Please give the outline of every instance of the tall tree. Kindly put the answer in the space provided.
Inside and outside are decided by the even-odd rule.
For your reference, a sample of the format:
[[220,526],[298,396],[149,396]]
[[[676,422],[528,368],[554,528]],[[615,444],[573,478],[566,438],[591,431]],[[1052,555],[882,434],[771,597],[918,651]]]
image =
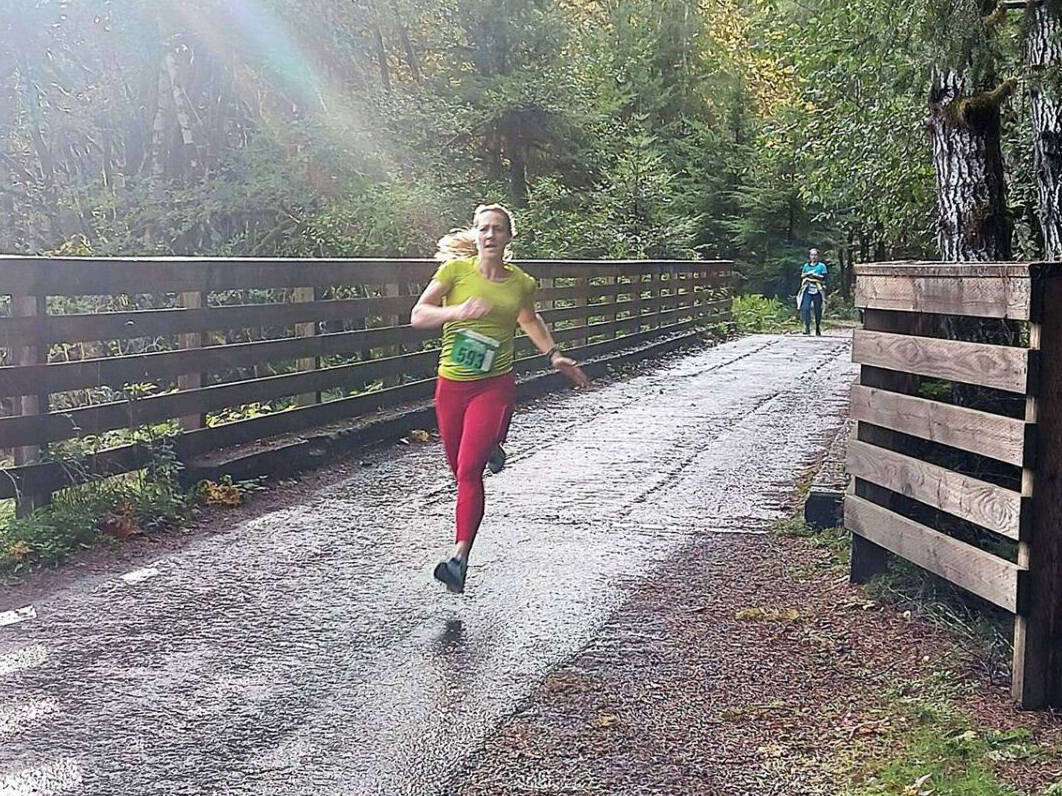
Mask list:
[[1043,237],[1044,255],[1048,260],[1056,261],[1062,259],[1062,0],[1045,0],[1028,8],[1028,32],[1026,47],[1036,181],[1038,218]]
[[999,82],[993,36],[1003,19],[1005,8],[994,0],[932,0],[927,39],[932,43],[934,35],[941,42],[932,66],[928,103],[933,162],[936,176],[939,250],[943,261],[974,261],[1010,260],[1012,248],[1012,222],[1006,204],[1006,185],[1001,143],[1000,105],[1013,93],[1017,81],[1010,79]]

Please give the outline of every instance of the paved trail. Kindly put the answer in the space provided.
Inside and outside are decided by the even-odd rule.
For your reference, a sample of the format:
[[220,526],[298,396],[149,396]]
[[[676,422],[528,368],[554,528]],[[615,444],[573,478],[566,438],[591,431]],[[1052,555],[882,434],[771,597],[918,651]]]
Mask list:
[[453,494],[437,444],[379,456],[374,465],[294,506],[248,521],[227,534],[205,538],[133,577],[81,580],[36,607],[38,617],[0,628],[0,796],[63,794],[428,794],[439,792],[458,767],[549,670],[586,644],[635,583],[699,534],[764,532],[801,469],[837,425],[853,375],[847,338],[755,335],[687,356],[648,373],[583,392],[549,397],[517,413],[506,471],[487,480],[488,509],[463,598],[449,595],[431,581],[430,569],[449,543]]

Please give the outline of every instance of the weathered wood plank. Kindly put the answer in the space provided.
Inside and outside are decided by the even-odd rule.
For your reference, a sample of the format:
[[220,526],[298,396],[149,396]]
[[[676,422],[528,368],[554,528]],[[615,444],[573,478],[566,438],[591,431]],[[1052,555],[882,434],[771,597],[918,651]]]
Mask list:
[[427,260],[325,259],[171,258],[118,258],[103,260],[87,258],[40,258],[0,255],[0,292],[22,292],[33,295],[97,295],[130,293],[209,292],[246,288],[284,288],[346,284],[380,284],[396,280],[416,282],[429,279],[438,264]]
[[870,540],[894,553],[1011,612],[1016,612],[1017,608],[1019,566],[920,524],[854,495],[848,495],[845,501],[845,526],[853,533]]
[[[107,313],[60,315],[18,318],[0,318],[0,347],[12,347],[36,341],[43,344],[165,336],[188,333],[291,326],[302,323],[358,319],[370,316],[397,314],[405,321],[417,297],[399,296],[304,302],[217,306],[194,309],[162,309]],[[626,295],[637,289],[637,284],[621,284],[595,287],[590,299],[606,295]],[[576,297],[577,287],[541,289],[538,296],[545,302]]]
[[1021,420],[857,384],[852,387],[850,401],[850,415],[854,419],[1002,461],[1021,467],[1026,457],[1026,437],[1029,431],[1026,423]]
[[[436,337],[437,331],[398,326],[302,337],[136,355],[37,365],[0,367],[0,384],[5,395],[20,395],[30,393],[56,393],[88,387],[107,386],[120,390],[125,384],[171,379],[190,373],[205,373],[245,367],[264,362],[278,362],[348,353],[366,348],[399,345],[413,346]],[[612,307],[639,306],[638,302],[620,302],[615,305],[593,305],[542,312],[548,322],[572,318],[582,318],[610,311]],[[631,326],[622,323],[615,327],[603,324],[593,324],[591,334],[608,334]],[[640,304],[651,312],[657,309],[660,299]],[[713,311],[723,311],[726,301],[706,305]],[[664,323],[674,315],[669,312],[661,316]]]
[[[299,431],[357,416],[402,402],[430,397],[436,380],[431,377],[396,387],[263,416],[188,432],[178,437],[177,448],[183,459],[207,452],[280,434]],[[0,481],[0,499],[13,497],[18,489],[56,490],[81,482],[82,470],[72,471],[60,462],[48,462],[4,471]],[[83,469],[85,475],[96,477],[124,473],[143,465],[144,460],[138,446],[129,445],[105,451],[88,458]],[[643,344],[660,334],[656,330],[632,334],[579,349],[572,349],[570,353],[579,358],[601,355],[627,347]],[[520,373],[543,369],[542,357],[533,355],[517,360],[516,370]],[[661,331],[670,336],[688,331],[693,324],[688,321],[667,324]],[[568,333],[584,337],[596,331],[593,324],[589,330],[566,330],[557,333],[558,339]],[[637,328],[637,320],[617,323],[618,328]],[[678,313],[665,313],[666,319]]]
[[[16,411],[23,417],[37,416],[48,413],[49,408],[49,394],[38,385],[32,385],[22,392],[15,404]],[[0,444],[0,447],[14,447],[14,465],[31,465],[39,462],[45,451],[42,440],[31,440],[20,443]],[[11,311],[15,316],[28,317],[44,315],[47,311],[46,301],[43,297],[14,295],[11,302]],[[16,513],[21,517],[50,502],[50,491],[23,490],[18,495],[16,502]],[[13,353],[16,367],[34,367],[47,359],[47,349],[37,345],[14,346]]]
[[248,380],[211,386],[205,388],[79,408],[32,417],[0,417],[0,439],[9,440],[12,445],[55,441],[122,428],[133,427],[161,421],[198,411],[210,411],[335,387],[357,387],[368,382],[395,374],[417,375],[433,372],[438,354],[435,350],[304,372]]
[[1022,619],[1016,624],[1013,693],[1025,708],[1062,707],[1062,532],[1062,434],[1062,311],[1062,277],[1046,270],[1038,272],[1034,285],[1037,300],[1045,309],[1039,329],[1033,329],[1030,342],[1042,351],[1037,402],[1026,409],[1036,420],[1036,458],[1031,476],[1032,521],[1026,544],[1019,548],[1019,560],[1028,559],[1028,585]]
[[863,330],[856,330],[853,342],[853,362],[893,370],[983,386],[1023,394],[1029,390],[1030,355],[1028,349]]
[[996,276],[990,277],[969,277],[906,275],[886,276],[861,275],[856,282],[855,303],[857,307],[889,310],[1025,320],[1030,318],[1031,280],[1027,277]]
[[[641,326],[650,315],[622,318],[615,322],[606,322],[586,324],[552,332],[554,339],[558,344],[600,335],[615,336],[622,340],[629,340],[631,331],[638,332]],[[699,323],[715,323],[730,318],[730,300],[726,299],[699,305],[696,310],[705,309],[705,314],[700,317]],[[669,328],[684,316],[694,317],[695,310],[684,307],[660,313],[658,320]],[[519,334],[516,338],[517,351],[531,351],[533,348],[525,336]],[[621,331],[629,334],[620,335]]]
[[720,282],[728,284],[732,277],[732,261],[700,261],[686,260],[664,261],[639,260],[579,261],[528,260],[516,262],[526,271],[533,276],[559,278],[607,276],[631,276],[643,273],[684,273],[699,269],[707,269],[715,272]]
[[0,499],[13,498],[20,494],[31,493],[46,494],[91,480],[129,472],[145,465],[149,458],[139,445],[125,445],[95,454],[89,454],[73,469],[67,462],[49,461],[6,469],[0,467]]
[[908,276],[958,278],[1029,278],[1033,268],[1044,264],[1016,263],[1012,262],[996,263],[971,263],[967,262],[945,263],[938,261],[925,262],[909,261],[866,263],[854,265],[854,272],[857,278],[865,276]]
[[1018,540],[1023,502],[1020,493],[949,470],[921,460],[854,439],[849,445],[847,457],[847,469],[850,474],[1013,539]]
[[215,306],[196,309],[164,309],[88,314],[54,315],[35,318],[0,318],[0,346],[14,345],[36,340],[43,344],[165,336],[193,332],[225,331],[230,329],[281,328],[300,323],[357,319],[372,315],[396,313],[407,317],[415,301],[413,297],[404,296],[395,298],[382,297],[290,303]]
[[[174,292],[209,292],[245,288],[274,288],[403,282],[426,284],[438,266],[433,260],[187,258],[119,258],[104,260],[85,258],[48,258],[0,255],[0,294],[49,295],[84,295]],[[706,267],[718,269],[721,274],[729,274],[732,265],[727,261],[552,261],[519,261],[519,265],[535,277],[610,276],[636,274],[644,271],[675,273]]]
[[271,340],[156,353],[29,366],[11,366],[0,368],[0,382],[6,395],[19,395],[25,390],[40,390],[54,393],[96,386],[109,386],[118,390],[128,383],[169,379],[188,373],[218,371],[246,367],[265,362],[278,362],[348,353],[367,347],[404,344],[415,345],[438,336],[436,331],[403,326],[379,328],[304,337],[293,337]]
[[[204,341],[204,333],[197,331],[179,335],[178,345],[181,350],[189,351],[193,354],[189,359],[197,358],[197,351],[202,348]],[[203,386],[203,378],[204,374],[199,367],[194,370],[181,373],[178,377],[178,388],[182,390],[197,389]],[[203,292],[181,293],[179,299],[182,307],[190,309],[201,309],[207,301],[207,297]],[[182,430],[190,430],[200,428],[205,425],[205,414],[198,412],[177,419]],[[148,377],[142,380],[149,380],[154,377]],[[58,392],[58,390],[49,390],[49,392]],[[47,383],[42,378],[41,383]],[[127,381],[137,381],[135,378]]]

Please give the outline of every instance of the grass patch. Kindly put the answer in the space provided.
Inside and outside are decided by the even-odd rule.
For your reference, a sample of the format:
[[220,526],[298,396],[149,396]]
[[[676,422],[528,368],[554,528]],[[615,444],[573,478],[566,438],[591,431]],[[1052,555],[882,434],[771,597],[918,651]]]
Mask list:
[[219,482],[204,481],[191,490],[183,487],[178,477],[182,468],[168,437],[144,442],[149,454],[147,466],[139,471],[100,480],[94,480],[54,493],[52,502],[23,517],[16,517],[14,501],[0,502],[0,574],[17,575],[56,563],[73,553],[100,544],[116,544],[131,537],[175,529],[196,512],[199,504],[235,507],[242,504],[248,492],[264,489],[258,479],[233,483],[227,476]]
[[994,684],[1009,681],[1011,659],[1013,651],[1013,617],[1001,609],[966,593],[949,582],[902,559],[894,558],[890,563],[889,571],[867,583],[865,589],[872,599],[898,610],[909,610],[946,630],[954,636],[959,645]]
[[807,545],[815,549],[827,551],[828,555],[825,565],[831,568],[847,568],[850,560],[850,535],[843,527],[836,527],[819,529],[809,525],[805,522],[802,515],[795,515],[776,522],[771,530],[778,536],[803,539]]
[[794,307],[775,298],[769,298],[756,294],[735,296],[732,306],[732,317],[739,333],[782,333],[796,330],[800,328]]
[[[1005,682],[1010,676],[1009,666],[1013,651],[1012,636],[1012,618],[1008,613],[964,592],[949,582],[898,557],[890,559],[889,571],[872,579],[864,587],[869,599],[899,611],[908,611],[930,621],[955,636],[959,646],[992,683]],[[810,547],[827,552],[826,566],[839,572],[849,570],[851,551],[851,535],[844,527],[817,529],[806,524],[801,515],[795,515],[775,523],[772,530],[776,535],[803,539]]]
[[194,495],[180,486],[178,479],[180,464],[168,440],[157,440],[149,446],[150,456],[148,465],[139,471],[122,476],[90,482],[55,493],[52,502],[23,517],[15,517],[12,510],[0,525],[0,572],[17,574],[54,563],[79,549],[85,549],[100,541],[120,541],[131,536],[173,527],[186,517],[194,501]]
[[880,794],[959,794],[975,796],[1009,796],[1020,792],[1000,780],[993,771],[994,766],[1011,762],[1047,762],[1053,759],[1058,750],[1032,742],[1030,730],[1022,727],[1002,731],[979,727],[952,702],[970,690],[970,685],[953,672],[938,669],[925,679],[897,686],[884,692],[886,708],[875,713],[886,718],[873,726],[887,729],[862,737],[857,735],[840,762],[841,773],[850,784],[843,792],[852,796],[870,796]]

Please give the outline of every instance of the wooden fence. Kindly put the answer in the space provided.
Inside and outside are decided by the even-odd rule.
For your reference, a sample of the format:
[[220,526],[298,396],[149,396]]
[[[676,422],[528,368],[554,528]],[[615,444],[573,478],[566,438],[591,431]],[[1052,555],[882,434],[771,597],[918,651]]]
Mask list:
[[[143,447],[130,440],[132,431],[148,427],[181,428],[176,447],[182,458],[363,415],[383,407],[431,396],[439,333],[409,327],[409,311],[436,265],[426,260],[58,259],[0,256],[0,351],[6,359],[0,370],[0,458],[7,454],[12,467],[0,468],[0,499],[17,498],[22,513],[49,499],[52,492],[82,480],[133,471],[144,463]],[[731,263],[716,261],[533,261],[522,265],[539,279],[539,308],[559,343],[575,357],[587,358],[730,318]],[[517,338],[518,373],[544,367],[527,338]],[[77,440],[78,464],[68,455],[72,440]]]
[[851,395],[851,417],[857,423],[846,461],[852,482],[845,504],[845,525],[852,533],[852,580],[860,582],[885,568],[888,552],[901,556],[1014,615],[1013,697],[1024,707],[1062,706],[1062,322],[1062,268],[1050,265],[981,264],[965,265],[896,263],[856,266],[856,304],[865,311],[863,328],[855,333],[852,356],[862,369]]

